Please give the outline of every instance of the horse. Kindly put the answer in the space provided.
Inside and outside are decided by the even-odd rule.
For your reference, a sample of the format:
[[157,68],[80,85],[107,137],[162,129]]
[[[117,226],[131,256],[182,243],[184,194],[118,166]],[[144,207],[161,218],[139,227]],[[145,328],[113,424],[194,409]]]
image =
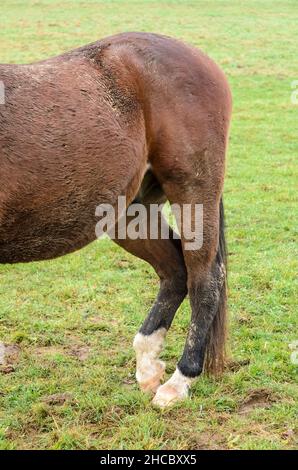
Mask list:
[[[152,33],[123,33],[106,38],[55,57],[31,64],[0,64],[0,80],[4,88],[5,100],[0,106],[0,263],[16,263],[52,259],[75,251],[95,240],[96,208],[100,203],[117,207],[118,196],[125,196],[127,211],[136,200],[145,207],[166,201],[179,206],[200,204],[203,208],[203,242],[199,249],[186,250],[186,238],[169,227],[169,237],[139,238],[132,239],[120,237],[116,229],[115,242],[129,252],[147,262],[154,268],[160,280],[160,288],[155,302],[134,339],[133,344],[136,355],[136,379],[142,391],[153,394],[153,405],[164,407],[186,398],[193,382],[202,372],[218,374],[223,368],[225,360],[227,309],[227,263],[224,222],[223,191],[226,157],[232,108],[232,98],[227,79],[221,69],[202,51],[179,40]],[[165,364],[159,357],[176,311],[188,294],[191,308],[191,319],[183,353],[172,376],[164,382]],[[160,224],[168,224],[160,212],[158,216]],[[194,211],[189,216],[193,224]]]

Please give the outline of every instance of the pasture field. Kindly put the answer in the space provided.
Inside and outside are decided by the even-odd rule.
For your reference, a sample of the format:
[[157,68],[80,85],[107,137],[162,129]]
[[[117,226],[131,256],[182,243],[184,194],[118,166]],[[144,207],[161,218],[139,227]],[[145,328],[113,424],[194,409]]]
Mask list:
[[[78,252],[53,261],[0,267],[0,341],[10,344],[10,365],[0,366],[0,449],[297,449],[298,411],[297,366],[291,360],[289,344],[298,340],[297,289],[297,226],[295,220],[297,205],[297,127],[298,105],[291,101],[292,81],[298,80],[297,57],[297,0],[162,1],[32,0],[0,0],[0,62],[24,63],[49,57],[117,32],[133,30],[158,32],[180,38],[201,48],[220,64],[229,78],[234,98],[234,109],[228,160],[225,195],[229,257],[230,361],[224,375],[216,379],[202,376],[193,388],[191,399],[164,411],[153,408],[149,398],[139,391],[134,379],[135,359],[131,344],[135,334],[152,303],[158,288],[158,281],[151,267],[123,251],[109,240],[98,241]],[[172,372],[183,347],[189,320],[189,305],[185,300],[174,321],[163,357],[167,362],[167,376]]]

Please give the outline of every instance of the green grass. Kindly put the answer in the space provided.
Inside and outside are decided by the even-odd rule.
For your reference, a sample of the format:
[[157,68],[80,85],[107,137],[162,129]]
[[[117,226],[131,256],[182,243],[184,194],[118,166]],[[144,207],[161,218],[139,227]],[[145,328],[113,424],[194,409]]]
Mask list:
[[[297,447],[297,366],[291,364],[289,343],[298,339],[297,316],[297,231],[295,220],[297,201],[297,106],[291,103],[291,82],[297,78],[297,1],[249,0],[211,1],[96,1],[2,0],[0,7],[1,62],[26,62],[45,58],[116,32],[130,30],[153,31],[178,37],[202,48],[222,66],[229,78],[234,95],[234,109],[225,192],[230,258],[230,349],[234,361],[250,361],[224,373],[220,379],[201,377],[193,388],[191,400],[163,412],[152,408],[149,398],[139,392],[134,380],[135,360],[131,345],[133,337],[154,299],[159,284],[150,266],[127,254],[108,240],[96,242],[79,252],[54,261],[26,265],[0,266],[0,341],[19,344],[20,354],[14,372],[0,375],[0,448],[103,449],[192,449],[199,448],[258,449],[288,449]],[[189,307],[186,301],[180,309],[170,333],[164,355],[171,373],[181,353],[189,321]],[[50,394],[69,392],[73,398],[59,405],[44,401]],[[80,347],[89,353],[87,359],[79,360]]]

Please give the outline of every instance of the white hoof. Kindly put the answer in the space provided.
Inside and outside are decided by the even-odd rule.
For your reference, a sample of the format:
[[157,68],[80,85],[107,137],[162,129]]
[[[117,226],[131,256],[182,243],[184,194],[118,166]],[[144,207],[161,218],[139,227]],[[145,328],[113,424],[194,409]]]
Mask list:
[[170,406],[175,403],[182,400],[186,399],[188,396],[189,389],[192,379],[189,378],[182,375],[178,368],[173,375],[166,383],[159,387],[153,400],[153,405],[163,408]]

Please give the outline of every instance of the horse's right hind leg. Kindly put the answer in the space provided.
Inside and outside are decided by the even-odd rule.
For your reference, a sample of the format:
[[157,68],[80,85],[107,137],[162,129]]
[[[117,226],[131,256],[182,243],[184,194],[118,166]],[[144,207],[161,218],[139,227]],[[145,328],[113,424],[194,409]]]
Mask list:
[[[191,172],[187,173],[187,168],[183,167],[185,178],[183,183],[169,172],[168,180],[164,184],[164,189],[171,203],[176,203],[183,209],[183,204],[188,204],[194,209],[196,204],[200,204],[203,209],[203,238],[200,243],[193,243],[193,237],[197,233],[187,234],[187,221],[182,216],[181,234],[184,259],[187,270],[188,291],[192,312],[189,330],[183,354],[172,377],[164,384],[160,386],[154,398],[154,404],[163,407],[187,397],[189,387],[193,380],[201,374],[204,367],[206,371],[218,372],[223,365],[225,340],[226,302],[226,284],[225,255],[223,221],[223,208],[221,199],[223,172],[224,151],[215,155],[222,155],[222,160],[218,159],[217,174],[213,171],[204,175],[204,182],[200,181]],[[192,211],[190,217],[191,227],[197,227],[196,212]],[[207,154],[211,158],[215,154]]]

